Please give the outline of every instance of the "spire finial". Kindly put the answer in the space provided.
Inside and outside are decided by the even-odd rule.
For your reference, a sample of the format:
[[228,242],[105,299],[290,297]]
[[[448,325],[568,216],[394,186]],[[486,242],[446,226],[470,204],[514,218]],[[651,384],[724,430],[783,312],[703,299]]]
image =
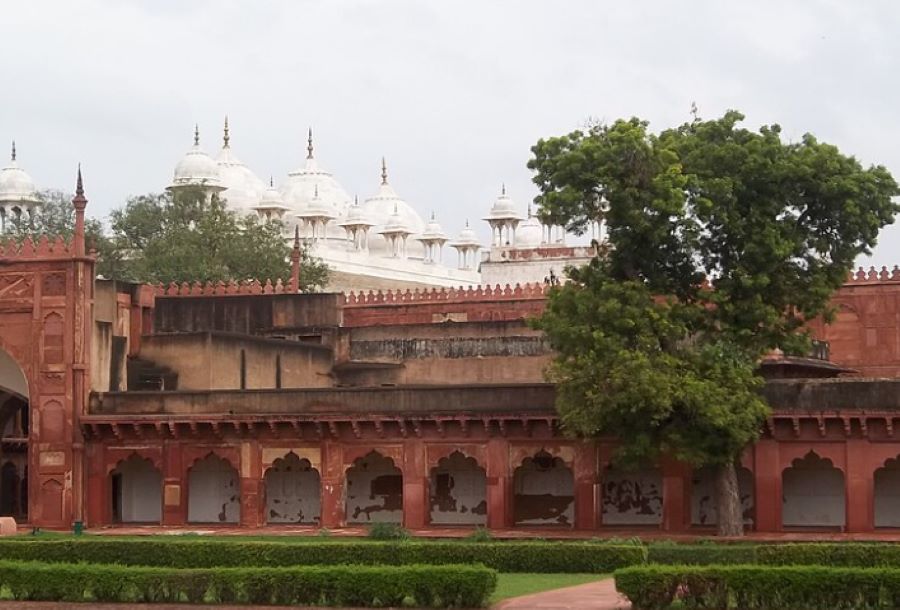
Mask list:
[[532,218],[532,205],[530,201],[529,202],[527,206],[527,215],[529,219]]
[[386,163],[385,157],[383,155],[382,160],[382,170],[381,175],[382,181],[382,185],[387,185],[388,183]]
[[308,129],[308,143],[307,150],[308,152],[307,159],[313,159],[314,157],[313,134],[310,126]]
[[270,175],[270,188],[274,188],[274,183],[273,176]]
[[198,124],[195,123],[194,136],[194,144],[195,146],[199,146],[199,128]]
[[229,125],[228,117],[229,116],[225,115],[224,122],[224,128],[223,139],[224,147],[227,148],[230,146],[230,142]]
[[15,162],[16,160],[16,145],[15,140],[12,141],[11,154],[11,161]]
[[74,252],[77,256],[84,256],[85,252],[85,239],[84,212],[87,202],[84,193],[83,182],[80,164],[79,162],[77,173],[75,196],[72,201],[75,212],[75,224],[73,240]]
[[299,225],[295,225],[295,229],[294,242],[293,246],[294,250],[299,250],[300,244],[299,229]]
[[80,162],[77,169],[76,191],[75,193],[77,197],[84,197],[83,181]]
[[355,194],[354,197],[354,206],[357,207],[359,206],[358,199],[358,195]]
[[314,186],[314,198],[318,198],[319,196],[318,186],[317,182]]
[[505,182],[503,182],[501,186],[501,195],[505,196],[506,194],[506,189]]
[[465,227],[468,228],[469,228],[469,221],[467,217],[465,224]]
[[294,293],[299,292],[300,284],[300,267],[301,253],[300,248],[299,225],[295,225],[294,243],[291,255],[291,276],[289,286],[290,291]]
[[436,211],[432,210],[431,215],[431,220],[434,221],[435,219],[435,212]]

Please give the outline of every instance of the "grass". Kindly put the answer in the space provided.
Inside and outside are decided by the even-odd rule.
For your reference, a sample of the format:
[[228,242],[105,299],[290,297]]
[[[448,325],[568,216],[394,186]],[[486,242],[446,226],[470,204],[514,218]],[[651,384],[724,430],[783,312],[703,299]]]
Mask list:
[[610,575],[574,573],[570,574],[512,573],[500,573],[498,579],[498,585],[489,602],[493,604],[508,598],[521,596],[556,589],[594,582],[608,577]]

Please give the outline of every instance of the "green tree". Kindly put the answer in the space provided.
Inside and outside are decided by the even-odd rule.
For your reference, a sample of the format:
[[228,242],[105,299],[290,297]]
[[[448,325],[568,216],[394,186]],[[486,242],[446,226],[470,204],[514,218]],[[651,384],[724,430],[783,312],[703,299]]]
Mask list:
[[741,535],[742,521],[735,465],[744,449],[757,438],[769,409],[760,396],[759,359],[773,347],[800,354],[810,345],[803,321],[829,313],[828,299],[846,277],[858,255],[870,252],[882,227],[892,222],[898,207],[891,199],[900,192],[890,173],[881,166],[867,167],[807,134],[798,142],[783,142],[777,124],[754,131],[738,126],[744,117],[733,110],[715,121],[698,119],[655,135],[641,119],[621,120],[537,142],[530,165],[541,192],[537,199],[543,219],[582,234],[593,222],[605,221],[609,235],[588,267],[568,270],[570,282],[552,291],[546,311],[534,324],[546,333],[557,355],[547,374],[558,386],[557,406],[564,426],[575,435],[617,437],[622,443],[616,457],[626,463],[655,460],[665,453],[696,466],[708,465],[716,468],[718,528],[721,535]]
[[[226,208],[224,201],[216,197],[208,200],[202,193],[187,191],[174,197],[170,194],[154,194],[131,197],[124,207],[113,211],[111,215],[110,256],[100,267],[101,272],[115,278],[146,282],[177,282],[281,279],[286,282],[290,279],[289,247],[283,236],[283,224],[277,221],[263,222],[256,217],[240,215]],[[327,267],[303,248],[301,252],[301,289],[323,286],[327,280]]]
[[[39,201],[32,214],[12,214],[8,216],[6,223],[6,236],[20,242],[28,237],[35,241],[43,235],[50,237],[59,235],[68,240],[73,236],[75,221],[74,208],[72,204],[73,195],[59,190],[48,189],[38,192],[37,197]],[[102,226],[100,222],[94,219],[86,219],[85,224],[86,239],[88,243],[96,243],[102,240]]]

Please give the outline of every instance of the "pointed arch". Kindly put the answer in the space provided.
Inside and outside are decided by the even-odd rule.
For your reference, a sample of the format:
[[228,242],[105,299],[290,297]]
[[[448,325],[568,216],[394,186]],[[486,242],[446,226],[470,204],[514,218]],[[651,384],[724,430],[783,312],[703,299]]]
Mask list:
[[844,473],[836,467],[830,459],[820,457],[815,451],[809,451],[805,456],[793,460],[791,466],[782,471],[782,522],[784,527],[822,527],[843,528],[846,523],[846,503]]
[[487,510],[486,491],[487,479],[485,469],[479,465],[475,458],[470,457],[458,450],[439,460],[436,466],[432,468],[429,476],[430,520],[432,524],[457,524],[482,525],[486,523]]
[[574,477],[572,469],[561,459],[542,449],[531,456],[524,458],[520,466],[515,469],[513,477],[514,497],[514,524],[555,525],[572,525],[574,520]]
[[205,457],[195,460],[188,472],[188,523],[238,523],[240,519],[240,480],[236,469],[229,461],[210,451]]
[[395,465],[394,460],[374,450],[364,456],[356,459],[346,472],[346,517],[348,523],[365,523],[380,522],[403,523],[403,478],[401,470]]
[[160,523],[162,518],[162,474],[151,459],[145,458],[134,452],[128,457],[119,461],[109,475],[110,483],[113,521],[121,523]]
[[266,522],[271,524],[278,523],[306,523],[319,524],[321,515],[321,479],[319,471],[313,467],[309,459],[301,458],[291,450],[284,457],[276,459],[264,474],[266,505]]

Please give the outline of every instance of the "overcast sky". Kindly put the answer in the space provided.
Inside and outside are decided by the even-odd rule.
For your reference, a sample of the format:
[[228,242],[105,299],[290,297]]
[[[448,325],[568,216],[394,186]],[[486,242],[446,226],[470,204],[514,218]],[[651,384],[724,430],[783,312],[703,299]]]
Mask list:
[[[526,0],[271,1],[87,0],[50,2],[30,0],[3,3],[0,12],[0,141],[17,140],[20,163],[41,187],[71,189],[77,161],[83,164],[91,214],[101,218],[131,195],[161,190],[171,178],[174,165],[191,144],[193,123],[199,123],[203,148],[215,155],[221,143],[222,118],[230,116],[233,151],[264,180],[272,173],[277,184],[304,160],[306,127],[315,129],[317,160],[362,200],[378,188],[381,155],[387,157],[392,186],[425,217],[433,209],[448,231],[455,235],[466,220],[483,217],[504,180],[522,212],[536,193],[526,166],[530,146],[539,138],[567,132],[592,119],[608,120],[635,115],[648,119],[656,130],[688,120],[692,101],[707,119],[733,107],[746,113],[749,126],[777,121],[792,140],[809,131],[868,164],[884,164],[900,178],[900,37],[900,4],[890,1],[674,2]],[[871,262],[878,265],[900,263],[900,226],[885,229]],[[485,242],[489,232],[477,222]]]

